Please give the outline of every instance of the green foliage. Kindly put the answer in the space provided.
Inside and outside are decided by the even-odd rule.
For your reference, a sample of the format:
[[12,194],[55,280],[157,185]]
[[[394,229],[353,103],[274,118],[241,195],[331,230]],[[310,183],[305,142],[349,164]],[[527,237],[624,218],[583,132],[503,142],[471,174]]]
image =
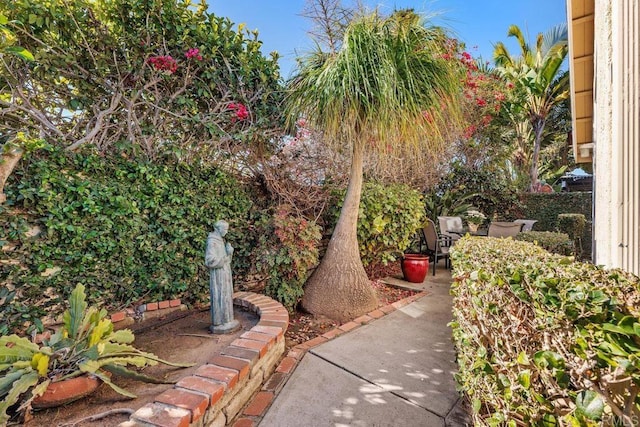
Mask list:
[[[356,15],[346,28],[340,49],[334,52],[324,52],[319,48],[300,59],[298,73],[289,81],[286,107],[288,119],[291,125],[303,115],[312,127],[322,131],[325,141],[341,146],[353,144],[358,150],[384,152],[389,160],[395,157],[389,153],[407,151],[417,154],[424,150],[435,149],[442,146],[444,137],[439,128],[455,123],[460,114],[460,107],[455,96],[460,90],[460,72],[443,56],[450,41],[443,28],[434,26],[411,9],[404,9],[385,16],[376,11]],[[430,111],[430,119],[425,118],[425,111]],[[404,161],[411,162],[412,158],[407,156]]]
[[640,415],[640,401],[637,397],[637,386],[640,382],[640,278],[619,270],[606,270],[592,264],[575,262],[570,258],[552,254],[530,243],[506,239],[464,237],[451,250],[455,281],[452,286],[454,319],[452,325],[460,369],[456,380],[472,401],[474,426],[512,425],[551,426],[595,426],[606,414],[613,425],[633,425]]
[[12,45],[15,37],[12,31],[7,28],[7,24],[9,23],[8,19],[4,14],[0,13],[0,53],[11,54],[16,56],[24,60],[29,61],[33,61],[34,59],[32,53],[20,46]]
[[457,193],[449,189],[445,189],[442,193],[433,190],[425,194],[424,199],[424,208],[426,216],[437,224],[438,222],[438,216],[465,216],[467,211],[474,207],[469,201],[477,194],[473,193]]
[[545,231],[555,231],[558,225],[557,222],[558,215],[565,213],[577,213],[585,215],[587,222],[591,222],[592,206],[592,192],[561,192],[559,193],[524,193],[520,195],[521,205],[517,213],[517,217],[537,219],[536,228]]
[[[411,244],[416,232],[425,221],[423,195],[407,186],[398,184],[386,185],[375,182],[368,182],[364,185],[361,198],[358,218],[357,233],[361,259],[365,267],[374,262],[379,262],[385,265],[389,262],[395,261]],[[334,209],[333,215],[337,218],[342,202],[338,202]]]
[[584,215],[586,220],[584,232],[581,238],[582,258],[590,259],[591,253],[591,248],[592,232],[591,228],[592,214],[592,192],[560,192],[547,194],[541,193],[524,193],[520,195],[521,204],[517,208],[515,217],[520,218],[537,219],[536,229],[542,231],[550,231],[555,232],[558,228],[558,215],[571,213]]
[[530,231],[518,233],[515,237],[515,240],[525,241],[537,244],[539,246],[552,253],[563,255],[571,255],[573,252],[573,243],[567,234],[554,232],[540,231]]
[[[520,28],[515,25],[509,27],[508,34],[516,39],[520,48],[520,57],[513,57],[501,41],[496,44],[494,50],[494,59],[499,73],[514,86],[506,105],[506,110],[510,112],[518,140],[527,140],[526,133],[523,129],[523,124],[527,121],[533,136],[532,148],[526,147],[525,152],[530,153],[530,161],[520,164],[530,168],[530,182],[532,190],[538,182],[539,158],[546,121],[555,105],[562,103],[569,98],[569,73],[560,70],[568,51],[568,34],[566,22],[552,28],[545,34],[539,33],[535,45],[528,44]],[[535,46],[535,51],[530,47]]]
[[258,272],[268,275],[265,293],[280,302],[290,311],[294,311],[304,293],[303,288],[310,271],[318,262],[318,247],[322,236],[320,228],[313,222],[300,217],[294,216],[286,206],[281,206],[272,218],[265,219],[269,223],[261,228],[262,232],[256,252],[256,267]]
[[35,61],[31,63],[11,58],[0,65],[0,95],[10,102],[0,108],[3,116],[10,113],[10,118],[0,123],[0,134],[12,135],[21,130],[32,137],[44,135],[49,141],[73,148],[92,143],[102,151],[117,150],[122,140],[135,145],[139,151],[152,158],[164,152],[192,159],[194,155],[217,157],[224,151],[229,154],[247,143],[260,143],[268,139],[256,138],[265,130],[272,129],[279,124],[280,78],[276,53],[269,57],[263,56],[257,31],[235,26],[229,19],[210,14],[205,0],[196,5],[188,0],[50,0],[43,1],[16,0],[0,3],[0,12],[10,20],[5,25],[15,34],[16,42],[33,53]]
[[128,370],[125,366],[130,365],[140,368],[155,365],[159,362],[178,367],[193,366],[189,364],[177,364],[160,359],[152,353],[143,352],[130,345],[134,340],[134,334],[128,329],[115,331],[106,311],[88,306],[85,300],[85,286],[77,285],[70,296],[68,309],[63,315],[63,326],[40,346],[29,341],[25,338],[14,335],[0,337],[0,372],[3,378],[0,382],[0,424],[4,425],[9,420],[8,409],[21,399],[25,408],[33,398],[42,394],[50,382],[56,382],[86,374],[95,375],[120,394],[133,398],[137,396],[111,382],[110,377],[104,371],[116,373],[147,382],[166,383],[165,381]]
[[439,182],[432,191],[430,198],[434,198],[433,194],[441,195],[436,204],[442,206],[439,210],[446,213],[439,213],[433,216],[433,202],[427,205],[428,216],[437,223],[437,216],[462,216],[467,209],[462,209],[463,204],[468,203],[489,217],[497,214],[504,219],[512,219],[513,214],[518,205],[518,199],[517,190],[507,178],[504,172],[493,163],[489,163],[478,166],[469,166],[460,162],[454,162],[450,167],[449,172],[441,178]]
[[583,236],[585,229],[586,224],[586,220],[585,215],[581,214],[559,214],[558,217],[558,229],[562,232],[567,234],[572,240],[579,239]]
[[[104,158],[91,153],[69,155],[56,148],[49,147],[41,151],[26,155],[7,185],[8,205],[0,210],[0,245],[7,260],[0,265],[0,272],[5,298],[0,305],[0,322],[7,331],[44,314],[55,315],[59,308],[60,297],[68,294],[73,283],[82,283],[90,290],[89,301],[103,303],[112,311],[142,299],[149,301],[178,298],[193,302],[206,293],[208,272],[203,263],[204,242],[215,221],[224,218],[232,224],[229,240],[236,245],[236,236],[247,234],[245,220],[251,203],[244,189],[234,179],[217,169],[165,163],[134,162],[122,157]],[[244,247],[233,260],[239,274],[248,270],[247,252]],[[26,233],[34,227],[39,227],[41,233]]]
[[560,214],[558,217],[558,229],[559,231],[567,234],[573,241],[573,250],[577,257],[580,257],[582,252],[582,238],[584,235],[586,227],[586,219],[584,214]]

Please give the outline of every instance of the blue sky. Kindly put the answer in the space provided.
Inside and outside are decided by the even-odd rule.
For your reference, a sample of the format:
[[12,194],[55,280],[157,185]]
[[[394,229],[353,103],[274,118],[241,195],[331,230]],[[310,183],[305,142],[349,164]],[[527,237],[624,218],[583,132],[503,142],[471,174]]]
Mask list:
[[[470,53],[475,57],[481,56],[486,60],[491,60],[493,45],[502,40],[513,53],[518,53],[517,45],[505,35],[510,24],[516,24],[521,28],[531,43],[535,43],[535,36],[560,23],[566,22],[566,0],[396,0],[392,1],[386,0],[364,2],[370,6],[379,6],[383,12],[390,12],[395,9],[412,7],[417,11],[430,15],[437,14],[433,20],[435,24],[447,27],[460,40],[465,42]],[[265,55],[275,50],[281,55],[280,64],[283,77],[288,77],[295,66],[295,58],[309,50],[312,45],[307,32],[311,26],[310,21],[299,16],[304,7],[305,0],[209,0],[209,10],[219,16],[229,17],[235,24],[243,23],[250,29],[258,29],[259,38],[263,43],[263,51]],[[349,4],[349,0],[344,0],[342,4]]]

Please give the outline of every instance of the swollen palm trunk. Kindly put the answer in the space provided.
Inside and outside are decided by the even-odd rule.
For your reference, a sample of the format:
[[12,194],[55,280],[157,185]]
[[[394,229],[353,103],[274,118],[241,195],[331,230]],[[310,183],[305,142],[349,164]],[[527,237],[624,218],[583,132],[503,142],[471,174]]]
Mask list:
[[361,262],[357,239],[357,224],[358,210],[362,188],[362,166],[363,148],[361,144],[354,144],[354,151],[349,184],[339,219],[322,261],[305,286],[305,293],[302,300],[303,308],[313,314],[323,315],[335,320],[342,322],[352,319],[375,309],[379,303]]

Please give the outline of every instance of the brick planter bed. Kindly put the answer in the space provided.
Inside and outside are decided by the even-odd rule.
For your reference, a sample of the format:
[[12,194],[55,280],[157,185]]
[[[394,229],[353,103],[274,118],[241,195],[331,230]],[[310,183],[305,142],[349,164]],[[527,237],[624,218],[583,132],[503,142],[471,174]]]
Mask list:
[[118,427],[198,427],[209,426],[222,427],[233,423],[233,427],[253,427],[259,423],[276,396],[307,351],[342,334],[378,319],[428,294],[424,291],[382,307],[335,328],[320,336],[291,348],[284,358],[285,344],[284,334],[287,330],[289,319],[288,313],[282,305],[268,297],[254,293],[240,292],[234,294],[234,304],[253,311],[261,317],[258,324],[235,340],[218,355],[213,356],[210,362],[200,367],[194,375],[183,378],[173,388],[158,395],[154,403],[146,405],[136,411],[128,421],[121,423]]
[[261,318],[255,327],[243,334],[218,354],[212,356],[208,363],[199,367],[194,375],[183,378],[176,383],[174,387],[158,395],[153,403],[145,405],[132,414],[129,420],[120,424],[121,427],[155,426],[162,427],[215,426],[225,426],[235,418],[247,402],[261,387],[275,369],[285,350],[284,334],[288,327],[289,317],[285,307],[272,299],[262,295],[246,292],[234,293],[234,304],[255,312]]

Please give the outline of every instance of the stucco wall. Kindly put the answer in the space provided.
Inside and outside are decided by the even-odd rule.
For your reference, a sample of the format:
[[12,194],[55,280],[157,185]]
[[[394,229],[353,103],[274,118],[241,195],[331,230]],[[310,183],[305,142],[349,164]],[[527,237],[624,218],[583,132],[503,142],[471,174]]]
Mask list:
[[640,31],[638,23],[640,0],[595,0],[595,53],[594,129],[595,143],[594,170],[595,179],[594,244],[594,262],[610,267],[619,267],[640,275],[640,91],[639,87],[640,66],[638,58],[640,54]]
[[613,187],[615,181],[613,164],[612,139],[612,65],[611,2],[607,0],[596,0],[594,24],[595,39],[594,64],[595,68],[594,113],[594,137],[595,143],[594,166],[595,185],[594,200],[595,205],[594,214],[594,262],[610,266],[616,265],[615,256],[616,249],[612,246],[613,236],[617,234],[615,222],[616,215],[610,207],[614,204],[615,194]]

